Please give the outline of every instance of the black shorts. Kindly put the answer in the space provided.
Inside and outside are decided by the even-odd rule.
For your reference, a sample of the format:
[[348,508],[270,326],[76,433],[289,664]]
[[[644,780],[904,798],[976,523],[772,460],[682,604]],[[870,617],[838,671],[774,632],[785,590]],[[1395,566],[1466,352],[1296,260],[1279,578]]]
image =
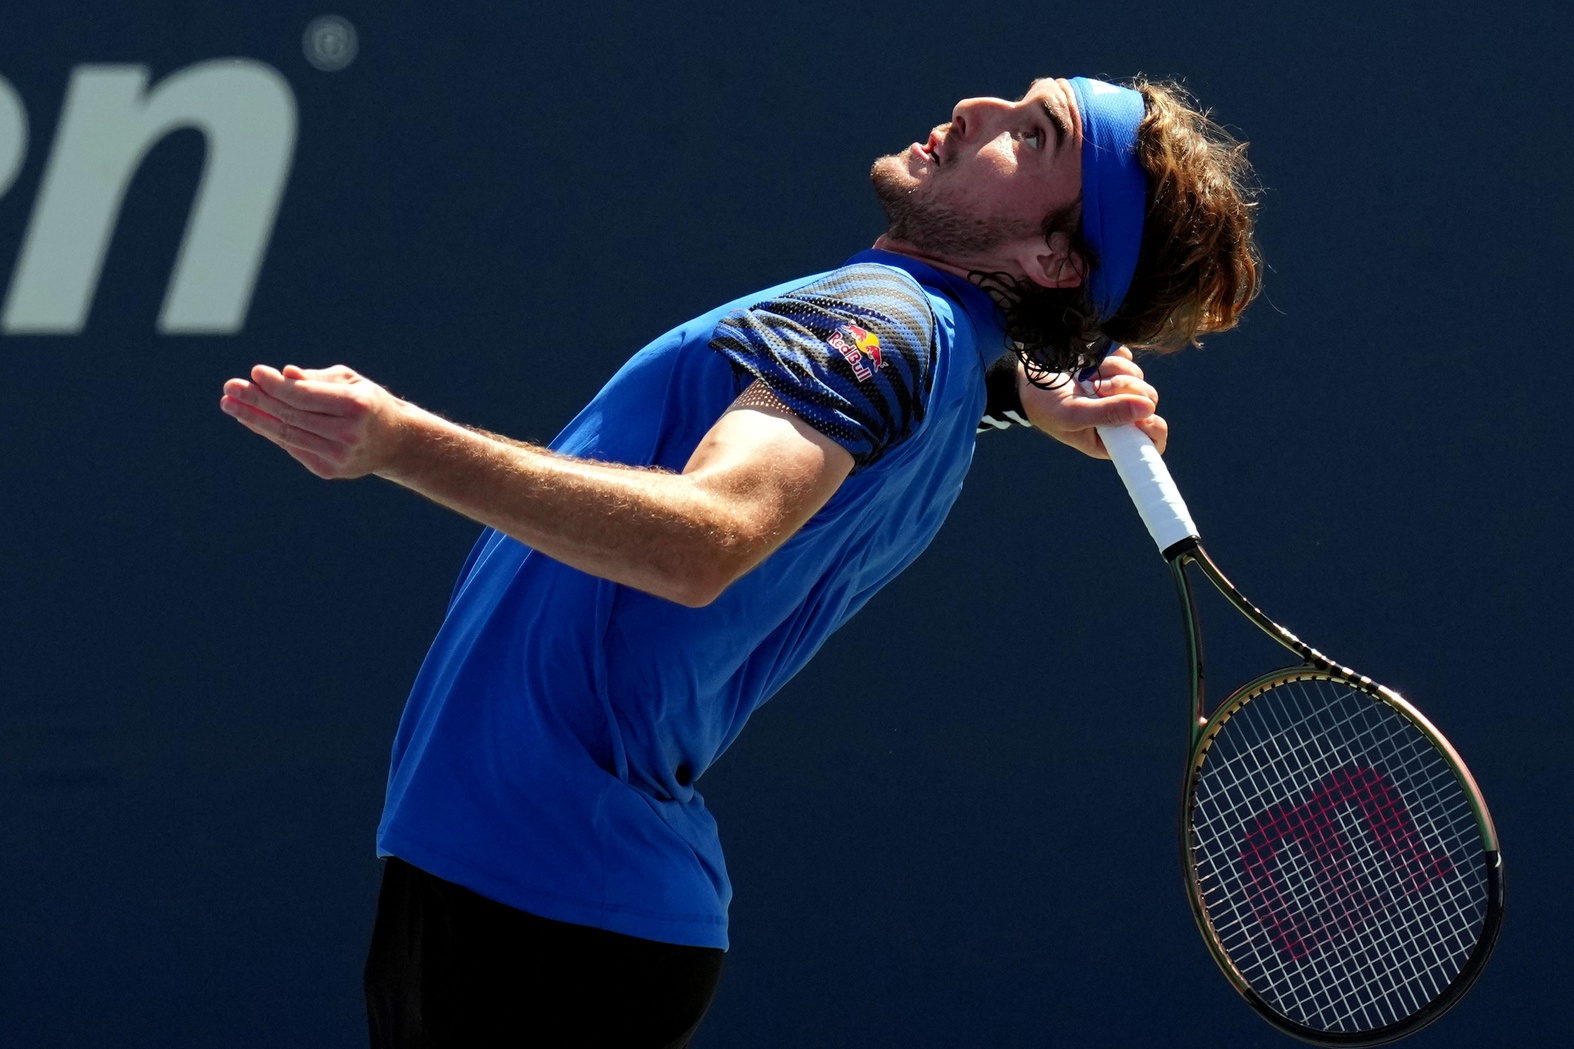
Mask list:
[[723,950],[668,944],[540,917],[505,906],[390,857],[386,862],[364,980],[372,1049],[436,1049],[440,1047],[610,1047],[677,1049],[686,1046],[712,1001],[722,971]]

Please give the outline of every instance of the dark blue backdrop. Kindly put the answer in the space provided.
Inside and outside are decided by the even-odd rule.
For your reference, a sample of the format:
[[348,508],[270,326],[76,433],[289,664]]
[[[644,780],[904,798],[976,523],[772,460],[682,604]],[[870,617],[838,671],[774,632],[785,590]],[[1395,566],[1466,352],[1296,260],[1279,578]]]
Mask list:
[[[1413,1045],[1563,1045],[1571,713],[1561,681],[1568,469],[1561,463],[1569,388],[1570,99],[1562,71],[1570,18],[1563,4],[1167,4],[1146,0],[1093,4],[357,4],[337,10],[359,30],[360,56],[337,73],[312,68],[301,48],[315,5],[96,1],[7,9],[0,72],[26,108],[29,144],[16,181],[0,200],[0,288],[11,277],[74,69],[86,63],[142,64],[158,79],[213,57],[247,57],[280,71],[300,110],[294,164],[244,330],[230,335],[159,335],[155,325],[201,164],[203,138],[183,130],[157,144],[133,181],[83,333],[0,336],[0,1041],[6,1047],[362,1045],[358,978],[378,872],[371,841],[397,712],[476,528],[387,485],[320,483],[217,411],[220,382],[256,362],[349,363],[429,408],[523,438],[547,439],[650,336],[727,298],[841,261],[880,230],[865,174],[871,158],[919,138],[965,94],[1017,94],[1037,74],[1178,75],[1251,141],[1263,182],[1267,291],[1239,332],[1152,366],[1174,434],[1169,459],[1214,553],[1249,594],[1321,648],[1410,694],[1454,739],[1489,795],[1506,848],[1510,909],[1497,954],[1472,995]],[[967,491],[931,551],[875,601],[767,709],[702,786],[720,821],[738,891],[729,968],[699,1046],[1279,1045],[1208,962],[1181,893],[1173,830],[1185,715],[1179,632],[1167,579],[1111,470],[1027,433],[985,438]]]

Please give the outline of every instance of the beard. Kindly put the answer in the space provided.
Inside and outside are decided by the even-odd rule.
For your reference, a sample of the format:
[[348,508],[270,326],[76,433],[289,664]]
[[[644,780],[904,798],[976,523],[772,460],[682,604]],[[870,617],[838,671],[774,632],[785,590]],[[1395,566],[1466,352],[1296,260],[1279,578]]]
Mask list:
[[890,237],[937,256],[957,259],[990,253],[1004,244],[1041,232],[1038,224],[1021,220],[971,214],[955,202],[946,199],[933,178],[927,183],[918,182],[908,173],[904,155],[889,155],[876,160],[870,171],[871,182],[888,223],[886,234]]

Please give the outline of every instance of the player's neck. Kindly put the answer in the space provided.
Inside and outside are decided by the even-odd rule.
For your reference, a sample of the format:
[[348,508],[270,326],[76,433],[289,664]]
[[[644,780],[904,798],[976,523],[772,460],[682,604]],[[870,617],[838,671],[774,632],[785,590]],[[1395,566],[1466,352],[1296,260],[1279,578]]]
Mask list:
[[887,233],[879,236],[873,245],[874,248],[907,256],[919,260],[932,267],[965,278],[968,273],[968,268],[947,258],[922,249],[910,243],[894,237]]
[[934,254],[888,234],[883,234],[874,242],[874,248],[908,256],[937,269],[965,279],[985,292],[1000,306],[1007,307],[1017,301],[1010,288],[1020,279],[1020,275],[1000,271]]

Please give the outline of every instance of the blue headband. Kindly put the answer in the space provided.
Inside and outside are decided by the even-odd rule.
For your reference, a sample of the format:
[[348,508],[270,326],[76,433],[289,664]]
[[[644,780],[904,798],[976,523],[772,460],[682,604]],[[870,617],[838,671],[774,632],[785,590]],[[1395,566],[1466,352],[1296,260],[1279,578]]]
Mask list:
[[1137,264],[1147,203],[1147,180],[1136,154],[1137,129],[1145,114],[1145,102],[1139,91],[1077,76],[1069,81],[1080,112],[1083,132],[1082,169],[1082,234],[1097,255],[1098,265],[1087,277],[1087,291],[1101,321],[1112,318],[1123,302]]

